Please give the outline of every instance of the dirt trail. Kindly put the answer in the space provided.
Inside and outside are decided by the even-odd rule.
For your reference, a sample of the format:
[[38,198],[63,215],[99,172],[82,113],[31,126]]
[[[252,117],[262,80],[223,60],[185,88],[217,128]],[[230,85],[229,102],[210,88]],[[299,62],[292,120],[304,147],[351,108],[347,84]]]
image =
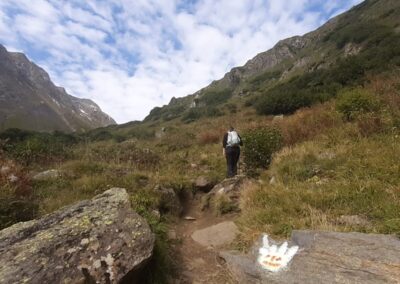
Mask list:
[[174,245],[173,253],[174,265],[177,269],[177,277],[171,282],[175,284],[198,283],[237,283],[218,257],[218,251],[214,248],[202,246],[194,241],[191,236],[195,231],[201,229],[226,221],[234,220],[237,215],[232,215],[215,216],[208,211],[202,211],[200,208],[201,195],[196,195],[196,197],[186,202],[185,214],[182,216],[188,216],[193,217],[197,220],[186,220],[182,217],[172,228],[176,235],[176,242]]

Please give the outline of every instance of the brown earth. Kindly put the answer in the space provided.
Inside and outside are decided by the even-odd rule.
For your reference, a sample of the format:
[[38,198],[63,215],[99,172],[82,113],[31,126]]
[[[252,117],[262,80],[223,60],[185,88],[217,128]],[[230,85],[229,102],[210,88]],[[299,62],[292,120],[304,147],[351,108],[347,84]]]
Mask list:
[[[178,220],[171,229],[169,234],[173,244],[172,257],[176,271],[176,277],[170,281],[175,284],[200,283],[238,283],[227,269],[223,262],[218,256],[218,251],[229,247],[229,244],[216,247],[205,247],[193,240],[192,235],[196,231],[213,226],[222,222],[235,220],[238,214],[226,214],[222,216],[217,216],[209,211],[201,211],[201,197],[205,194],[198,194],[192,199],[188,200],[185,204],[184,216]],[[186,220],[185,217],[192,217],[196,220]]]

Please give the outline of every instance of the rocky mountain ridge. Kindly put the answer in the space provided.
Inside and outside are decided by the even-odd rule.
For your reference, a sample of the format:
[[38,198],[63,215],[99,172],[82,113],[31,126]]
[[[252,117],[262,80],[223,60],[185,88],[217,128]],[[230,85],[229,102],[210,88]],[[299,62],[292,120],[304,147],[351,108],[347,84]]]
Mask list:
[[[394,37],[398,35],[400,23],[396,15],[400,10],[400,5],[399,1],[389,0],[380,1],[374,0],[366,0],[348,11],[333,18],[317,29],[301,36],[296,36],[279,41],[274,47],[257,55],[242,66],[233,68],[220,79],[215,81],[191,95],[180,98],[172,98],[168,105],[154,108],[144,121],[155,121],[160,119],[166,121],[179,117],[185,121],[185,115],[198,118],[200,114],[193,115],[194,107],[219,108],[211,112],[209,116],[218,115],[224,104],[234,102],[235,98],[251,96],[253,105],[261,96],[269,96],[269,90],[279,85],[290,84],[292,79],[298,79],[305,76],[310,75],[303,80],[304,89],[310,86],[321,86],[325,82],[310,82],[316,80],[310,74],[314,72],[331,72],[335,74],[339,74],[338,65],[348,58],[364,56],[358,61],[371,60],[371,54],[380,53],[393,53],[393,51],[383,51],[381,46],[388,46],[383,44],[379,47],[380,43],[390,36]],[[349,82],[344,83],[335,78],[337,86],[345,87],[353,79],[345,79]],[[377,65],[368,64],[363,67],[376,70],[382,68]],[[206,113],[205,109],[201,109],[200,113]],[[329,75],[325,77],[333,77]]]
[[102,111],[98,105],[89,99],[83,99],[72,96],[67,93],[64,88],[55,86],[46,71],[29,60],[23,53],[9,52],[0,44],[0,130],[11,128],[19,128],[28,130],[43,131],[51,131],[58,130],[68,132],[81,131],[104,126],[115,124],[114,120]]

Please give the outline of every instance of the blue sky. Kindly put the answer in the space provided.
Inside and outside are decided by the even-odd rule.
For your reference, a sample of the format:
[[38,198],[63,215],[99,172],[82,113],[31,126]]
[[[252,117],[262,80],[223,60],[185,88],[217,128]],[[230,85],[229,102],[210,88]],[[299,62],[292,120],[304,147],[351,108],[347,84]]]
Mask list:
[[361,2],[360,0],[203,0],[48,0],[0,0],[0,41],[9,51],[22,51],[33,61],[45,69],[56,84],[65,87],[68,93],[75,96],[92,99],[106,112],[120,123],[143,119],[153,107],[168,103],[173,96],[180,97],[193,93],[216,79],[220,78],[233,67],[242,65],[257,54],[270,48],[279,40],[295,35],[301,35],[318,27],[332,17]]

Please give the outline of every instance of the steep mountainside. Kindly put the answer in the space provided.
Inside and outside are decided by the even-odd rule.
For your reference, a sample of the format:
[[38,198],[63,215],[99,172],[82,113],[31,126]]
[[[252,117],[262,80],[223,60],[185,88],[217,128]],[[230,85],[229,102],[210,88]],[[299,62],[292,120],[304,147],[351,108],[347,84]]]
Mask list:
[[241,67],[235,67],[221,79],[213,82],[208,86],[193,94],[183,98],[173,98],[167,106],[154,108],[144,121],[166,121],[178,118],[185,122],[190,122],[205,116],[221,116],[232,106],[224,107],[227,103],[242,107],[253,106],[259,114],[282,114],[291,113],[301,107],[309,106],[315,102],[325,101],[336,95],[342,88],[362,83],[368,75],[380,73],[400,66],[400,2],[396,0],[367,0],[349,11],[332,19],[316,30],[302,36],[297,36],[280,41],[271,49],[256,56]]
[[109,116],[101,111],[98,105],[90,100],[77,98],[67,94],[63,88],[55,86],[51,81],[49,76],[44,70],[33,63],[22,53],[18,53],[8,52],[4,47],[0,45],[0,130],[11,128],[17,128],[40,131],[48,131],[59,130],[68,132],[75,131],[80,131],[115,124],[115,121]]

